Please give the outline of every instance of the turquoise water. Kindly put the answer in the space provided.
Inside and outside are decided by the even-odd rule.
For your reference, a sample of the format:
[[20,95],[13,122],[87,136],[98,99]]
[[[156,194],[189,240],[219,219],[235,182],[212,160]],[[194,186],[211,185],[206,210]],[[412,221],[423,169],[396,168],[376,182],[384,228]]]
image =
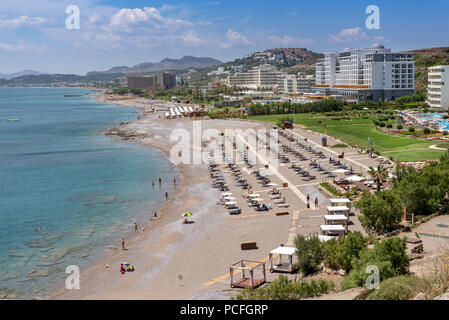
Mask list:
[[436,121],[439,125],[446,126],[442,129],[445,130],[449,130],[449,120],[445,119],[443,119],[443,115],[441,114],[423,114],[419,115],[420,118],[425,120],[426,121]]
[[[149,222],[151,212],[160,206],[165,197],[165,191],[172,192],[172,184],[168,183],[162,188],[152,188],[152,180],[162,177],[166,181],[172,181],[176,174],[175,167],[158,152],[129,142],[111,139],[98,133],[102,129],[111,127],[113,122],[133,120],[140,114],[138,110],[114,106],[97,102],[92,97],[64,97],[65,94],[85,94],[89,91],[78,89],[0,89],[0,297],[25,299],[44,296],[52,288],[65,280],[65,270],[68,265],[77,265],[82,269],[112,245],[120,245],[120,238],[127,235],[132,229],[134,222],[140,223]],[[14,118],[19,118],[20,122],[6,122]]]

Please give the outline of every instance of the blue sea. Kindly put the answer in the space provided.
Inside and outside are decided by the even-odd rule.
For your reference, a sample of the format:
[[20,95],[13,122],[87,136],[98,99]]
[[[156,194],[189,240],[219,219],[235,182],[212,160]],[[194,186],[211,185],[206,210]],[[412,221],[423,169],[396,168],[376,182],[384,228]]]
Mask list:
[[[0,298],[30,299],[43,297],[64,281],[66,266],[78,265],[81,270],[103,254],[112,246],[120,246],[120,237],[129,235],[135,222],[141,224],[149,221],[151,213],[159,207],[165,199],[165,191],[173,192],[172,180],[177,176],[176,168],[159,152],[133,143],[110,138],[100,134],[101,130],[111,127],[115,122],[135,120],[140,114],[139,110],[100,103],[90,96],[64,97],[64,95],[84,95],[91,92],[81,89],[25,88],[0,88]],[[160,189],[157,182],[153,190],[152,180],[156,180],[161,176],[166,182]],[[21,120],[15,123],[6,120],[16,118]]]

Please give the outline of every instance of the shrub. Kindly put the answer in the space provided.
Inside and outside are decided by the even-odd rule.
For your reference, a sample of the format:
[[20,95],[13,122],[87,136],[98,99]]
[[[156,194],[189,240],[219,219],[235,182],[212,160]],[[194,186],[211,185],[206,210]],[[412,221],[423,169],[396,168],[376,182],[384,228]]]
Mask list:
[[360,232],[355,232],[348,234],[345,238],[341,238],[337,240],[333,239],[323,244],[323,249],[325,257],[324,261],[325,261],[326,266],[335,270],[342,269],[348,272],[351,270],[351,264],[353,259],[358,259],[361,251],[365,248],[367,241]]
[[356,207],[360,209],[362,214],[359,219],[364,229],[369,233],[384,234],[393,228],[401,221],[402,215],[402,207],[401,200],[395,192],[391,191],[382,191],[376,196],[369,193],[364,193],[361,199],[356,203]]
[[415,128],[413,127],[409,127],[408,131],[412,133],[415,132]]
[[352,268],[349,274],[345,279],[342,286],[344,290],[351,288],[365,286],[366,280],[370,275],[367,271],[367,266],[375,266],[379,269],[381,281],[397,276],[406,274],[408,272],[409,260],[406,251],[406,240],[395,237],[393,238],[388,238],[380,242],[376,242],[373,249],[366,248],[361,251],[359,259],[353,259],[352,264]]
[[393,125],[389,123],[389,124],[386,125],[387,128],[393,128]]
[[324,254],[321,243],[318,237],[316,236],[306,239],[300,235],[295,239],[296,248],[298,249],[297,253],[298,257],[299,270],[305,275],[309,275],[318,271],[318,267],[324,258]]
[[248,288],[234,298],[237,300],[296,300],[311,297],[328,293],[335,289],[335,283],[331,281],[321,279],[317,281],[312,279],[310,282],[305,281],[293,282],[285,276],[281,275],[278,279],[274,280],[270,285],[262,288],[254,289]]
[[430,134],[431,132],[432,131],[428,128],[424,128],[423,133],[426,134]]
[[404,275],[391,278],[386,280],[381,283],[379,289],[375,291],[369,295],[368,300],[409,300],[415,297],[419,292],[419,287],[424,284],[422,279],[420,277]]
[[449,132],[447,131],[443,131],[443,135],[445,136],[449,135]]
[[380,122],[382,123],[379,123],[379,126],[382,128],[386,127],[386,124],[384,122]]
[[397,124],[397,129],[400,130],[404,129],[403,128],[403,125],[399,124],[398,126]]

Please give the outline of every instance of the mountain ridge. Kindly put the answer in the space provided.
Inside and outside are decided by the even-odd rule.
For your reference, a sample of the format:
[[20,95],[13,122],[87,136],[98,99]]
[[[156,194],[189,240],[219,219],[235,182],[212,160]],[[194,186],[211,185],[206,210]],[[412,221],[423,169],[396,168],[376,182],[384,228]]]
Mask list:
[[193,69],[200,69],[209,67],[221,64],[221,61],[210,57],[196,57],[187,55],[179,59],[166,58],[157,63],[150,62],[146,62],[135,65],[131,67],[125,66],[121,66],[113,67],[108,70],[104,71],[95,71],[89,72],[85,75],[90,76],[98,74],[116,74],[120,73],[124,74],[137,73],[145,73],[163,71],[171,70],[172,71],[179,71]]

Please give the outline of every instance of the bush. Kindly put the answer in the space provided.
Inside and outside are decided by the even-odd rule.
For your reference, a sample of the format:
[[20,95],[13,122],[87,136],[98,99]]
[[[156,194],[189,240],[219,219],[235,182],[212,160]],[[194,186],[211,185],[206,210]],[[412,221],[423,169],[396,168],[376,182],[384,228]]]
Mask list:
[[430,134],[431,132],[432,131],[428,128],[424,128],[423,133],[426,134]]
[[408,131],[412,133],[415,132],[415,128],[413,127],[409,127]]
[[298,249],[297,253],[298,257],[299,270],[305,275],[309,275],[318,271],[318,267],[324,258],[324,254],[321,243],[318,237],[316,236],[306,239],[300,235],[295,239],[296,248]]
[[386,125],[384,122],[380,122],[379,125],[382,129],[383,128],[387,126]]
[[386,127],[391,129],[392,127],[393,129],[393,125],[389,123],[389,124],[386,125]]
[[399,124],[398,126],[397,124],[397,129],[400,130],[404,129],[403,128],[403,125]]
[[335,270],[343,269],[347,272],[351,271],[352,264],[352,259],[358,259],[361,251],[365,248],[367,241],[360,232],[349,233],[345,238],[340,238],[337,240],[333,239],[323,244],[323,249],[325,257],[324,261],[325,261],[326,266]]
[[248,288],[234,298],[237,300],[296,300],[311,297],[328,293],[335,289],[335,284],[331,281],[321,279],[317,281],[313,280],[309,282],[303,281],[297,282],[293,282],[285,276],[281,275],[278,279],[274,280],[269,286],[261,288],[255,289]]
[[366,248],[361,251],[359,259],[353,259],[352,264],[352,268],[349,274],[345,279],[342,286],[344,290],[351,288],[360,287],[366,285],[366,279],[371,275],[366,272],[368,266],[375,266],[379,269],[381,281],[397,276],[403,275],[408,272],[409,260],[406,251],[406,240],[395,237],[393,238],[388,238],[380,242],[376,242],[373,249]]
[[367,233],[373,233],[382,234],[386,233],[398,225],[402,217],[402,205],[401,200],[395,192],[391,191],[382,191],[376,196],[369,193],[364,193],[360,200],[356,203],[356,207],[361,210],[361,215],[359,219],[363,227]]
[[369,295],[368,300],[409,300],[415,297],[419,292],[419,288],[423,281],[421,278],[414,276],[409,276],[405,275],[391,278],[386,280],[381,283],[379,289],[375,291]]

